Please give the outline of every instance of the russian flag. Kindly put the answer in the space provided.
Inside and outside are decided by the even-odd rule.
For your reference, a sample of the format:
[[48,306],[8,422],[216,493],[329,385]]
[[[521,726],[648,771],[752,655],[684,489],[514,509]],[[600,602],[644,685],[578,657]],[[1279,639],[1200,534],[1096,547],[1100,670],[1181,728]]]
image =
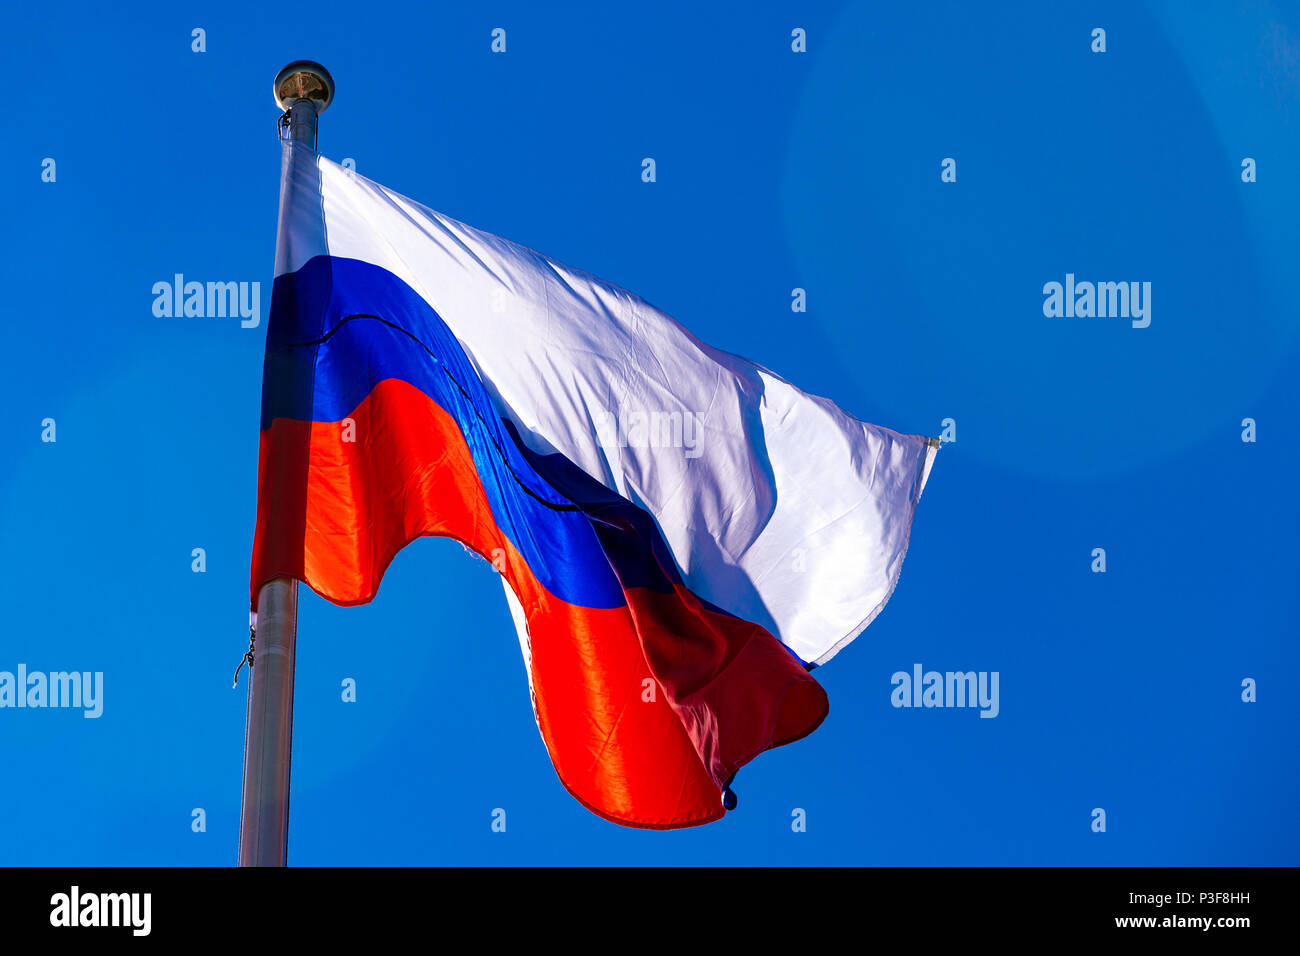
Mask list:
[[492,563],[501,574],[523,652],[538,727],[562,784],[587,808],[620,824],[654,828],[695,826],[723,815],[721,795],[739,768],[763,751],[810,734],[828,714],[828,698],[811,673],[872,622],[893,592],[937,442],[864,423],[748,361],[710,348],[640,297],[528,249],[449,219],[290,142],[284,146],[276,269],[264,366],[257,517],[251,576],[253,610],[262,585],[278,577],[296,578],[338,605],[371,601],[394,554],[419,535],[451,536]]

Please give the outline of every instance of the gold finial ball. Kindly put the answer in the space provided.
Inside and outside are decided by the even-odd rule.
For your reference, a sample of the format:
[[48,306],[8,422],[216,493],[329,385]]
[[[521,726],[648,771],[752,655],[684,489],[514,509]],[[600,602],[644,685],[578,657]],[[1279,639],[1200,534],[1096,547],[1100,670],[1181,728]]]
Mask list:
[[304,99],[314,102],[318,114],[326,109],[334,97],[334,81],[326,69],[315,61],[299,60],[286,65],[275,77],[273,92],[277,105],[283,110],[288,110],[294,102]]

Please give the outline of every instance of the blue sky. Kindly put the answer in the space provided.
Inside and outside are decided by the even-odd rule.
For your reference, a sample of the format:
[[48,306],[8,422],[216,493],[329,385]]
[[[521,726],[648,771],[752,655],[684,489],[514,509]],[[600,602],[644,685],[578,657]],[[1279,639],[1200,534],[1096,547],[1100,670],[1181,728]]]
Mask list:
[[[868,3],[609,6],[341,4],[326,0],[301,19],[272,4],[19,7],[9,12],[0,64],[7,347],[0,469],[0,669],[103,671],[104,712],[0,709],[0,864],[230,864],[235,862],[246,694],[229,677],[245,648],[264,325],[153,316],[151,287],[179,272],[199,281],[259,281],[269,304],[279,170],[271,78],[289,59],[315,57],[334,73],[339,95],[321,121],[320,150],[422,203],[637,291],[711,344],[749,357],[870,422],[932,436],[955,420],[921,503],[901,584],[877,622],[817,675],[831,695],[831,717],[811,738],[760,757],[738,776],[739,810],[703,829],[666,833],[626,830],[590,815],[558,784],[530,713],[523,665],[498,580],[453,542],[423,539],[398,556],[372,606],[342,610],[304,591],[300,613],[290,853],[294,865],[484,863],[1297,864],[1297,671],[1297,300],[1291,272],[1300,252],[1300,17],[1293,5]],[[1001,713],[891,707],[891,674],[924,668],[999,672]],[[1043,286],[1070,273],[1082,280],[1151,282],[1151,324],[1043,315]],[[507,53],[490,53],[492,28],[507,30]],[[790,312],[794,287],[807,289],[808,313]],[[656,158],[658,182],[641,182],[642,158]],[[808,52],[790,50],[793,28],[806,29]],[[357,703],[339,699],[345,677],[357,680]],[[491,832],[492,809],[507,810],[506,833]],[[1091,572],[1093,548],[1106,549],[1107,572]],[[206,573],[190,570],[194,547],[206,549]],[[1257,421],[1257,442],[1241,441],[1243,418]],[[957,182],[940,182],[946,157],[956,159]],[[807,832],[791,831],[793,809],[806,810]],[[193,28],[206,30],[206,52],[191,51]],[[41,441],[43,419],[55,419],[57,442]],[[1258,700],[1242,702],[1243,679],[1256,680]]]

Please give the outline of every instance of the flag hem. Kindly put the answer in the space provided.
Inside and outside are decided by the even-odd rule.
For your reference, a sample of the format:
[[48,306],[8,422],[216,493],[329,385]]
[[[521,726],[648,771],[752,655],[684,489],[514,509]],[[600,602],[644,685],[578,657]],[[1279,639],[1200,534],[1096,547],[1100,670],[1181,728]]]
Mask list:
[[812,669],[823,665],[864,631],[875,619],[890,600],[901,576],[901,570],[907,554],[917,506],[929,475],[940,444],[938,439],[927,437],[925,451],[919,462],[914,483],[914,491],[909,499],[909,511],[906,522],[906,531],[898,557],[897,563],[891,572],[889,586],[883,598],[862,621],[821,656],[810,663]]

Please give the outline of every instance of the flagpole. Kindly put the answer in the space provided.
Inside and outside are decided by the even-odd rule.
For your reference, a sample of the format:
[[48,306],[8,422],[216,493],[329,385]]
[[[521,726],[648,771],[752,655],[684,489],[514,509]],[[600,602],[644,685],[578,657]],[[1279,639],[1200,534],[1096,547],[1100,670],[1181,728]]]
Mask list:
[[[287,862],[289,795],[296,640],[298,581],[279,577],[265,584],[259,593],[247,712],[244,771],[238,860],[240,866],[284,866]],[[315,150],[318,116],[331,102],[335,88],[329,72],[312,61],[295,61],[277,73],[273,89],[277,104],[284,110],[281,135]]]
[[280,577],[264,585],[259,594],[254,663],[250,673],[239,850],[239,866],[285,866],[287,859],[289,795],[296,637],[297,581]]

